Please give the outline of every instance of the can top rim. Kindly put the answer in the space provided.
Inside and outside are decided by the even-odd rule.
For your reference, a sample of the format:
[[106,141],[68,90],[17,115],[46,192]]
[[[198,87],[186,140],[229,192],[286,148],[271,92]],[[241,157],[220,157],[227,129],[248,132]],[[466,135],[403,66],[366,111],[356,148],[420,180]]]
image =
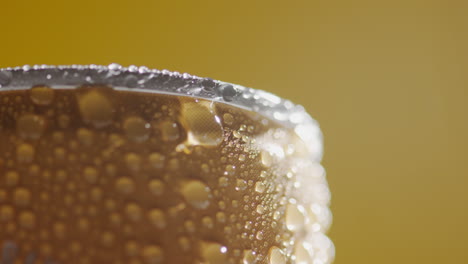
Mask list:
[[0,69],[0,91],[28,89],[37,85],[44,85],[52,87],[74,87],[87,84],[101,84],[123,89],[145,92],[162,93],[195,97],[226,104],[256,112],[293,130],[305,143],[313,159],[317,161],[321,160],[323,152],[323,145],[322,134],[318,124],[305,110],[302,106],[265,91],[251,88],[236,84],[196,76],[167,70],[150,69],[144,66],[134,66],[124,67],[115,63],[106,66],[98,65],[63,65],[59,66],[41,65],[4,68]]

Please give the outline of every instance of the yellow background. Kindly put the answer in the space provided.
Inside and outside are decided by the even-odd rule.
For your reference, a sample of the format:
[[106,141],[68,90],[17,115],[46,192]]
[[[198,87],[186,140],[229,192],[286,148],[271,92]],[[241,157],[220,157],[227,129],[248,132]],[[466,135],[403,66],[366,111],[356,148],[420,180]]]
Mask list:
[[270,91],[304,105],[321,124],[325,135],[325,155],[324,160],[333,194],[332,207],[335,219],[330,234],[337,246],[337,264],[468,263],[468,142],[468,1],[359,0],[333,1],[266,1],[245,0],[179,1],[165,2],[153,0],[111,1],[88,0],[74,1],[38,1],[0,0],[0,67],[28,64],[106,64],[117,62],[127,66],[133,64],[190,73],[242,84]]

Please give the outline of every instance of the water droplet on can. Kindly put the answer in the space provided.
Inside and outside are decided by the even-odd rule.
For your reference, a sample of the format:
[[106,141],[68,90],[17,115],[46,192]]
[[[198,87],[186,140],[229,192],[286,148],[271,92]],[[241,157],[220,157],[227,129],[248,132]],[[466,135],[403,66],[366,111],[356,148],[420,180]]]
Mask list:
[[21,143],[23,144],[18,145],[17,150],[17,159],[19,163],[30,163],[34,158],[35,150],[33,146],[29,144],[25,143]]
[[123,194],[127,195],[132,194],[135,188],[133,180],[127,177],[122,177],[118,179],[117,180],[115,184],[117,191],[118,191]]
[[224,100],[228,102],[232,101],[235,96],[236,96],[238,92],[237,91],[232,85],[228,84],[223,86],[219,89],[221,89],[221,93]]
[[286,264],[286,258],[282,250],[275,246],[274,246],[272,247],[271,247],[268,254],[268,258],[269,264]]
[[223,141],[223,129],[221,125],[220,119],[214,112],[208,102],[182,102],[182,115],[188,134],[188,145],[218,146]]
[[135,142],[143,142],[147,140],[149,136],[149,132],[150,124],[143,120],[142,118],[133,116],[134,117],[128,117],[124,122],[123,127],[126,134],[129,139]]
[[165,215],[163,211],[159,209],[152,209],[148,214],[148,220],[156,227],[160,229],[162,229],[166,227],[166,222]]
[[97,128],[101,128],[111,124],[114,114],[114,109],[108,97],[104,93],[104,88],[108,92],[111,88],[104,87],[88,89],[85,92],[78,94],[78,103],[81,115],[84,121],[91,124]]
[[305,224],[305,211],[303,207],[302,206],[290,203],[287,206],[285,215],[286,219],[286,224],[287,228],[291,231],[297,231],[303,228]]
[[212,242],[207,242],[205,241],[201,243],[200,247],[200,251],[202,259],[206,262],[203,263],[210,264],[223,264],[227,262],[227,248],[224,246],[218,243]]
[[145,264],[158,264],[162,263],[164,259],[163,251],[160,246],[152,245],[148,245],[142,249],[141,256]]
[[17,130],[20,136],[27,139],[38,139],[43,133],[45,129],[45,121],[43,117],[37,115],[31,114],[23,114],[17,121]]
[[256,262],[257,257],[255,252],[251,250],[244,250],[243,255],[243,264],[255,264]]
[[52,88],[45,86],[35,86],[31,88],[29,92],[30,98],[33,103],[37,105],[41,105],[43,106],[48,105],[53,102],[54,96],[54,91]]
[[0,71],[0,86],[5,86],[9,84],[11,82],[12,78],[12,73],[9,71]]
[[172,121],[166,120],[167,121],[162,121],[159,126],[161,133],[163,141],[169,142],[172,141],[176,141],[180,136],[180,129],[178,123]]
[[200,181],[196,180],[192,180],[184,183],[181,188],[181,192],[186,201],[191,205],[196,208],[201,209],[205,209],[209,206],[210,202],[211,195],[210,188]]

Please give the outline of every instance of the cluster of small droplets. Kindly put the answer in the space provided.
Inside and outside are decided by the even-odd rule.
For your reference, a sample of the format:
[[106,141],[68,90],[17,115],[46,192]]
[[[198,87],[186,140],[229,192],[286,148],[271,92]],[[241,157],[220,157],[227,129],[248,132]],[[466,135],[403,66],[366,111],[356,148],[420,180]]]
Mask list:
[[[29,90],[0,90],[0,225],[0,259],[2,264],[42,261],[56,263],[194,263],[209,263],[327,264],[333,260],[333,245],[324,234],[330,225],[329,194],[324,171],[300,137],[288,128],[262,115],[228,105],[195,98],[143,93],[105,86],[85,85],[75,89],[53,89],[45,85],[32,85]],[[180,74],[135,67],[124,68],[114,64],[104,69],[94,65],[89,68],[106,74],[107,79],[123,77],[128,87],[142,85],[153,78],[180,86]],[[220,90],[225,101],[236,100],[239,88],[204,79],[197,83],[193,76],[182,74],[182,80],[190,80],[186,86],[203,84],[204,91]],[[0,84],[4,87],[16,80],[10,71],[0,71]],[[80,77],[71,70],[67,74],[69,81]],[[92,83],[99,80],[98,76],[90,74],[87,82]],[[23,67],[22,74],[30,73],[30,67]],[[45,65],[33,69],[48,69]],[[149,74],[145,78],[135,74]]]

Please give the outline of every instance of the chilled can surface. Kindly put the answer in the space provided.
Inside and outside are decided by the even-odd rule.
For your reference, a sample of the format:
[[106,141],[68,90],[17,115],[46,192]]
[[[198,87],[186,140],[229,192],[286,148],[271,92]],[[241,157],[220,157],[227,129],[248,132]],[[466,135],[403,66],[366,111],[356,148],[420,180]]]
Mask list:
[[[329,207],[330,196],[324,170],[320,164],[321,146],[321,141],[313,138],[317,132],[298,112],[275,112],[265,113],[260,109],[236,105],[236,98],[249,94],[234,86],[186,75],[112,66],[107,67],[12,69],[0,71],[0,222],[0,264],[66,263],[109,263],[136,264],[181,263],[220,264],[224,263],[321,264],[331,263],[335,248],[325,234],[331,222]],[[155,90],[148,91],[143,84],[152,78],[159,78]],[[275,103],[276,97],[260,91],[257,95]],[[190,88],[191,93],[181,92],[178,87]],[[214,96],[201,96],[203,91]]]

